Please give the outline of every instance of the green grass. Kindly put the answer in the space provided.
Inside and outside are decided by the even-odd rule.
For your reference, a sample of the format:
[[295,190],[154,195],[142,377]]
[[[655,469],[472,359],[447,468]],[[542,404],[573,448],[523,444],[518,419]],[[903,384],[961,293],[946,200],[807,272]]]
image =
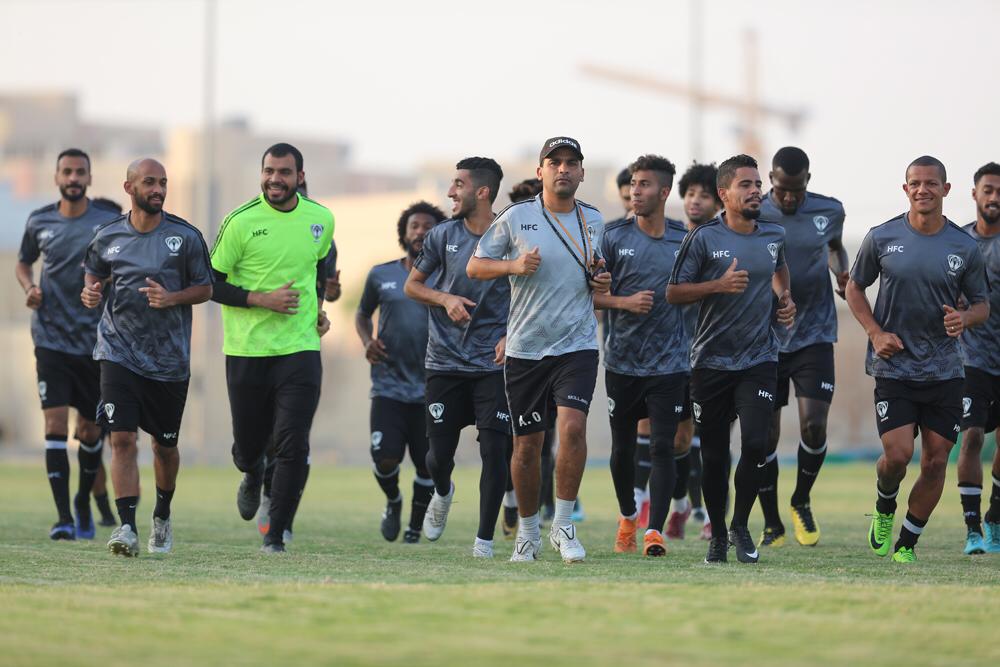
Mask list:
[[[86,665],[126,662],[148,665],[228,664],[444,665],[459,664],[651,665],[655,664],[828,665],[846,664],[957,665],[995,664],[1000,657],[994,624],[1000,613],[1000,555],[963,557],[964,530],[953,477],[918,549],[919,562],[908,568],[871,555],[865,540],[875,478],[871,465],[827,466],[818,482],[812,503],[824,534],[819,547],[808,549],[793,544],[763,555],[759,566],[704,566],[705,543],[693,538],[673,545],[667,558],[654,560],[612,554],[616,515],[609,476],[604,467],[588,469],[581,495],[588,515],[578,532],[589,552],[586,564],[564,566],[546,544],[543,562],[516,565],[506,561],[511,544],[498,540],[498,559],[487,563],[469,557],[477,516],[476,470],[457,471],[457,500],[445,535],[437,544],[387,544],[379,536],[380,493],[368,470],[314,467],[288,555],[261,557],[255,527],[240,520],[235,510],[236,470],[209,468],[183,469],[174,503],[175,553],[166,556],[112,557],[103,546],[110,529],[100,529],[94,543],[53,543],[45,537],[54,513],[41,466],[5,465],[0,467],[0,664]],[[140,509],[140,542],[148,537],[149,500]],[[791,474],[782,475],[783,498],[790,490]],[[152,471],[142,470],[148,490]]]

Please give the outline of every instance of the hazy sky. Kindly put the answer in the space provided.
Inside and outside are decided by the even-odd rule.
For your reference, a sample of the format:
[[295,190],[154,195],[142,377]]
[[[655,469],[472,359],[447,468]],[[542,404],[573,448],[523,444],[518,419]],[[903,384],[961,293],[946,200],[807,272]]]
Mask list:
[[[536,150],[545,137],[566,133],[580,140],[588,159],[624,164],[642,152],[661,152],[683,167],[690,159],[689,112],[685,102],[587,78],[578,65],[590,62],[687,82],[690,56],[689,1],[636,1],[612,10],[608,1],[474,3],[445,0],[361,2],[218,0],[217,116],[246,115],[258,128],[347,139],[353,145],[358,166],[407,169],[425,160],[483,154],[504,158]],[[796,136],[777,123],[766,124],[764,160],[779,146],[795,142],[811,154],[814,190],[842,198],[854,229],[878,224],[907,206],[900,188],[906,163],[926,152],[943,158],[955,187],[945,212],[961,222],[975,214],[968,194],[972,172],[985,161],[1000,160],[1000,143],[995,132],[1000,105],[995,60],[1000,2],[933,2],[929,0],[818,2],[708,0],[704,2],[705,86],[729,94],[747,89],[742,32],[751,27],[760,35],[760,93],[770,104],[806,108],[810,119]],[[201,122],[204,3],[200,0],[0,0],[0,91],[69,89],[78,92],[87,118],[170,127]],[[706,150],[711,159],[722,159],[736,150],[735,115],[719,110],[705,118]]]

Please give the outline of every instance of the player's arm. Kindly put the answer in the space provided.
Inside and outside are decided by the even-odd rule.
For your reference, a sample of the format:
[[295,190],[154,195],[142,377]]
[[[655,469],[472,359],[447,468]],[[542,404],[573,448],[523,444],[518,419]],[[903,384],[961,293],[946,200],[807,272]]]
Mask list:
[[146,277],[146,286],[137,290],[146,296],[150,307],[156,309],[162,309],[184,305],[194,305],[206,302],[211,299],[213,290],[212,284],[193,285],[174,292],[169,291],[153,279]]
[[511,260],[510,256],[516,251],[506,214],[501,214],[489,227],[480,240],[475,251],[466,266],[466,273],[470,278],[478,280],[489,280],[507,277],[511,275],[529,276],[536,272],[542,260],[537,246],[526,253],[517,253],[518,257]]
[[227,274],[213,268],[213,274],[215,281],[211,299],[223,305],[244,308],[263,308],[283,314],[293,314],[298,311],[299,301],[299,291],[292,288],[294,281],[288,281],[281,287],[272,291],[250,291],[229,282]]
[[845,292],[847,283],[849,279],[849,258],[840,236],[836,236],[829,241],[828,246],[828,265],[830,270],[836,278],[838,286],[835,292],[842,298],[846,298]]
[[87,271],[84,278],[84,286],[81,295],[81,302],[88,308],[95,308],[100,304],[104,286],[111,277],[102,278]]
[[463,324],[471,319],[468,309],[475,307],[476,303],[462,296],[451,294],[428,287],[425,283],[429,275],[413,267],[404,285],[404,293],[412,299],[429,306],[444,308],[449,318],[456,324]]
[[681,282],[668,284],[666,294],[667,303],[679,305],[694,303],[714,294],[735,294],[742,293],[747,287],[749,282],[748,271],[737,269],[738,259],[734,258],[727,270],[720,278],[699,282]]
[[26,262],[18,261],[15,266],[15,275],[26,297],[26,306],[32,309],[36,309],[41,305],[42,299],[42,294],[41,290],[34,280],[33,269],[33,265]]
[[790,275],[787,264],[783,263],[777,267],[772,277],[772,290],[778,298],[778,307],[776,313],[776,318],[778,323],[788,328],[794,324],[794,319],[796,312],[796,307],[792,298],[790,288]]
[[963,294],[969,306],[965,309],[957,309],[962,304],[943,304],[945,332],[951,337],[958,338],[964,329],[977,326],[986,321],[990,314],[989,296],[990,288],[986,277],[985,260],[977,247],[975,251],[968,259],[968,266],[962,277],[959,287],[960,301]]
[[610,309],[626,311],[641,315],[649,313],[654,303],[655,292],[651,290],[644,290],[634,294],[626,296],[595,292],[593,296],[595,308],[603,310]]
[[886,359],[903,350],[904,346],[900,338],[893,333],[884,331],[875,318],[869,301],[865,292],[865,287],[856,282],[853,278],[848,281],[845,291],[845,297],[852,314],[864,330],[871,342],[875,353],[881,358]]

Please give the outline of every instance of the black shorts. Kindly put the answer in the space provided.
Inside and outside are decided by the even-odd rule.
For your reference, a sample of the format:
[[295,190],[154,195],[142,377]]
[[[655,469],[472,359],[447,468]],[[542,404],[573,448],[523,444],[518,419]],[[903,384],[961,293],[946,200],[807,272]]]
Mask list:
[[370,415],[370,450],[373,461],[377,463],[383,460],[402,460],[407,449],[414,464],[420,470],[425,469],[428,446],[424,413],[424,405],[420,403],[407,403],[383,397],[372,397]]
[[582,350],[561,355],[545,357],[539,360],[530,360],[507,357],[504,372],[507,396],[509,400],[515,435],[524,435],[540,432],[554,426],[558,406],[574,408],[587,414],[593,397],[598,372],[598,352],[594,350]]
[[46,348],[36,347],[34,351],[36,360],[36,369],[39,395],[43,409],[70,406],[77,410],[79,414],[88,420],[94,420],[96,415],[101,392],[99,363],[87,355],[73,355]]
[[675,425],[684,419],[683,414],[688,392],[688,375],[684,373],[644,377],[632,376],[606,371],[606,386],[609,414],[612,429],[632,428],[638,420],[648,418],[659,419]]
[[177,444],[188,388],[188,380],[178,381],[160,381],[146,378],[121,365],[108,361],[100,361],[101,402],[98,411],[98,423],[111,432],[136,432],[139,428],[148,433],[162,446],[173,447]]
[[980,369],[966,366],[963,390],[962,419],[962,430],[973,428],[981,428],[988,432],[996,430],[1000,425],[1000,375],[994,375]]
[[503,372],[467,373],[444,373],[429,370],[426,382],[426,433],[428,437],[452,434],[469,425],[475,425],[478,430],[493,430],[507,435],[511,434],[510,413],[504,392]]
[[794,383],[796,397],[814,399],[828,403],[832,402],[835,380],[835,369],[833,347],[833,343],[820,343],[805,347],[794,352],[780,354],[777,369],[777,388],[775,408],[780,409],[788,404],[790,393],[789,379]]
[[729,424],[736,419],[738,411],[747,408],[751,409],[765,406],[772,411],[775,397],[776,373],[776,362],[766,362],[746,369],[733,371],[701,368],[692,370],[691,385],[692,411],[696,424]]
[[959,435],[962,418],[962,393],[964,380],[960,378],[938,381],[909,381],[885,378],[875,378],[874,398],[877,428],[880,436],[896,428],[911,424],[922,429],[931,430],[954,443]]

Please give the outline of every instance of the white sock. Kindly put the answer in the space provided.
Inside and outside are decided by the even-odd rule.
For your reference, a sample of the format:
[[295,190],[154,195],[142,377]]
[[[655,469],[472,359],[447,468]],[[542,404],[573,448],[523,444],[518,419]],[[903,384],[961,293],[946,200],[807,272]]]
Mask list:
[[493,540],[484,540],[480,538],[476,537],[475,540],[475,546],[481,546],[487,547],[492,551],[493,544]]
[[519,536],[526,539],[536,542],[540,540],[539,513],[533,515],[528,517],[519,517]]
[[673,505],[674,511],[682,513],[687,511],[690,507],[690,501],[686,496],[680,499],[673,499]]
[[518,507],[518,503],[516,493],[514,490],[505,492],[503,500],[503,506],[509,508],[514,508]]
[[568,526],[572,524],[571,518],[576,500],[564,500],[556,497],[555,504],[555,513],[552,521],[552,525],[558,527]]
[[644,488],[634,487],[634,501],[637,509],[641,508],[644,498],[645,500],[646,492]]
[[710,519],[708,514],[707,511],[704,511],[703,525],[709,525],[710,523]]
[[622,518],[630,520],[636,520],[638,516],[638,511],[629,516],[623,515],[622,514]]

